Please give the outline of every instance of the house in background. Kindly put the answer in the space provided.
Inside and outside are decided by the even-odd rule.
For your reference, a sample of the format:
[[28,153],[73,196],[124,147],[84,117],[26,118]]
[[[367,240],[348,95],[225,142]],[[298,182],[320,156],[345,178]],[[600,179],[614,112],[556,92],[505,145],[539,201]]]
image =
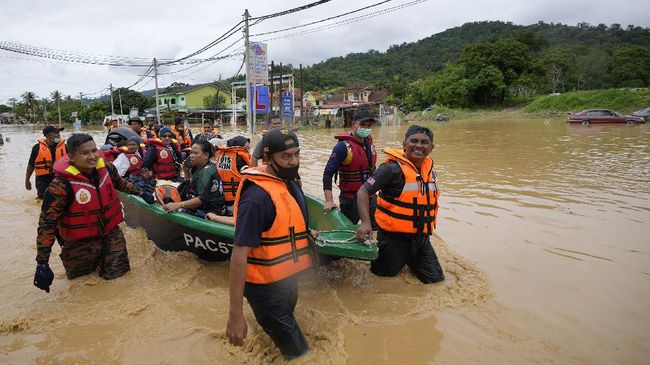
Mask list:
[[308,91],[304,94],[303,101],[303,106],[306,108],[315,107],[324,105],[325,100],[325,96],[323,96],[320,92],[314,91]]
[[384,104],[388,96],[388,90],[375,90],[373,86],[361,83],[355,83],[345,86],[339,93],[329,94],[325,97],[323,105],[311,106],[311,115],[318,120],[318,125],[322,121],[326,125],[334,120],[334,125],[338,126],[351,127],[353,116],[360,108],[368,108],[382,124],[389,121],[384,117],[387,115]]
[[[206,109],[205,102],[206,98],[209,98],[216,94],[218,90],[214,84],[199,84],[197,85],[192,85],[176,89],[171,92],[162,94],[159,95],[159,105],[161,109],[167,109],[180,112],[188,112],[194,109]],[[227,94],[222,91],[220,92],[227,98]]]

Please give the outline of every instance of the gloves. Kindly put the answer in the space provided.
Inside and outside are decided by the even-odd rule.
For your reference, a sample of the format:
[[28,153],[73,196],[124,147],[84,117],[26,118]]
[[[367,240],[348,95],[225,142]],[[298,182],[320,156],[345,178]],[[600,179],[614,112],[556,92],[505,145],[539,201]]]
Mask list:
[[147,191],[143,191],[140,195],[140,196],[143,200],[149,204],[155,203],[154,202],[154,197],[152,193]]
[[54,275],[48,264],[37,264],[37,266],[34,278],[34,285],[40,289],[46,291],[48,294],[50,291],[50,287],[54,279]]

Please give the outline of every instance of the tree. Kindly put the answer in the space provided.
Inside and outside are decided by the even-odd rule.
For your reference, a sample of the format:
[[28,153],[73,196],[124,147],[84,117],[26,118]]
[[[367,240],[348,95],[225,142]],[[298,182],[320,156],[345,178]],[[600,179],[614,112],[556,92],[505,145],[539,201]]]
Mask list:
[[620,49],[615,52],[608,68],[612,82],[617,86],[640,87],[645,87],[650,86],[650,47],[638,46],[633,46]]
[[61,109],[60,104],[62,100],[62,95],[57,89],[50,94],[52,100],[56,105],[57,106],[58,120],[59,124],[60,124],[62,120],[61,115]]
[[7,101],[9,101],[9,105],[13,108],[15,108],[17,104],[17,99],[12,97]]
[[191,85],[186,83],[180,82],[173,82],[173,83],[163,90],[162,93],[172,93],[185,87],[189,86]]
[[203,103],[204,107],[211,109],[224,109],[226,105],[226,101],[224,96],[220,95],[218,94],[220,93],[216,93],[211,95],[203,98]]
[[79,118],[82,120],[90,123],[103,121],[104,116],[109,113],[110,107],[105,102],[97,101],[93,102],[85,108],[82,109],[79,113]]
[[125,88],[120,88],[113,91],[117,97],[118,93],[121,97],[123,106],[127,111],[128,108],[137,107],[140,113],[144,112],[144,109],[150,108],[155,106],[155,97],[148,97],[137,91]]
[[546,77],[551,92],[556,94],[560,86],[563,93],[566,89],[566,83],[571,80],[574,80],[576,75],[576,55],[571,48],[564,47],[557,47],[546,50],[538,62]]
[[34,120],[34,115],[36,112],[36,103],[37,97],[35,93],[30,91],[25,91],[21,96],[23,103],[31,110],[28,110],[30,121],[33,122]]

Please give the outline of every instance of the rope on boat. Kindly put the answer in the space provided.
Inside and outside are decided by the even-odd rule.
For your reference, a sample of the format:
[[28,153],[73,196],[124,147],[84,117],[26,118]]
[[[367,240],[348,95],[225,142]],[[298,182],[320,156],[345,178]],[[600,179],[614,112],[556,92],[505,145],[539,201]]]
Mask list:
[[[370,246],[376,244],[376,240],[375,240],[370,237],[365,238],[367,239],[362,240],[356,239],[356,231],[352,230],[329,230],[325,231],[319,231],[319,234],[315,241],[321,241],[332,244],[344,244],[357,243],[366,246]],[[351,234],[349,238],[343,239],[326,239],[320,234],[328,234],[330,233],[347,233]]]

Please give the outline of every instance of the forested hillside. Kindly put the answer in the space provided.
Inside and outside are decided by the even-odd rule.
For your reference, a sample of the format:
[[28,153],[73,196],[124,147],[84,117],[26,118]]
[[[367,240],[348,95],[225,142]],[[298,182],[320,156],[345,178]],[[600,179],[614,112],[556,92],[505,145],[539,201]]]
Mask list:
[[[532,96],[553,92],[626,86],[641,87],[650,85],[650,29],[635,26],[579,24],[575,26],[540,22],[536,24],[525,26],[502,22],[475,22],[456,27],[415,42],[392,46],[385,52],[371,51],[332,58],[306,68],[304,72],[305,89],[328,89],[356,82],[370,83],[376,86],[389,88],[395,101],[414,109],[436,101],[452,106],[488,105],[502,103],[509,97]],[[452,89],[443,90],[453,85]]]

